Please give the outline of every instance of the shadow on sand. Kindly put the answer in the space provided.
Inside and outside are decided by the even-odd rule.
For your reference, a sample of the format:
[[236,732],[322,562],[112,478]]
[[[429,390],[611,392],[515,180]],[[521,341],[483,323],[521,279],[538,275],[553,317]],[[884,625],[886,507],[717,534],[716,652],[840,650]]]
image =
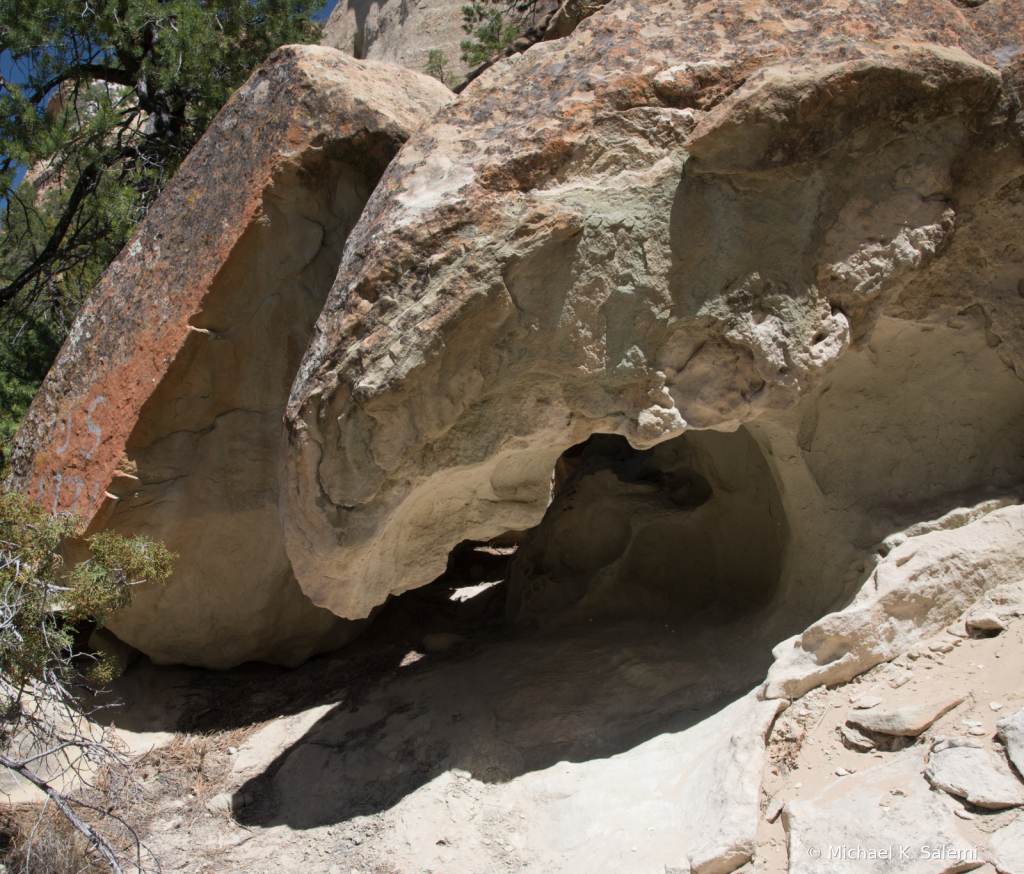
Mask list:
[[[222,672],[180,667],[155,668],[144,661],[120,680],[124,698],[141,703],[147,696],[132,687],[150,683],[148,706],[137,704],[117,714],[118,727],[148,731],[219,732],[320,710],[319,718],[234,792],[237,822],[244,825],[314,828],[388,810],[410,793],[448,771],[459,770],[487,783],[505,782],[563,761],[581,762],[619,754],[661,734],[685,730],[723,708],[761,682],[771,661],[770,642],[759,638],[756,616],[726,619],[711,611],[679,625],[632,621],[594,623],[542,633],[511,629],[504,622],[506,556],[473,551],[435,583],[391,599],[363,637],[343,650],[317,658],[293,670],[253,664]],[[164,724],[154,724],[152,713],[164,712]]]

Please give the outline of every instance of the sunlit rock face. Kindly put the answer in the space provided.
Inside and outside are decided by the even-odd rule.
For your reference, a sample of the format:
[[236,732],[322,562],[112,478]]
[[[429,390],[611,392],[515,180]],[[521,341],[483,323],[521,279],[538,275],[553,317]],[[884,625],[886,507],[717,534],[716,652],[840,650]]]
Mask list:
[[408,71],[355,60],[325,47],[288,47],[277,52],[228,103],[89,299],[17,438],[13,483],[54,510],[77,510],[89,520],[91,530],[108,529],[160,539],[179,556],[166,586],[139,588],[133,603],[110,623],[114,632],[158,661],[225,667],[255,658],[290,665],[349,640],[361,627],[313,605],[297,586],[284,547],[278,512],[278,467],[282,414],[290,386],[340,260],[345,241],[388,163],[416,126],[451,97],[438,82]]
[[[349,618],[364,617],[388,596],[435,579],[455,543],[535,526],[514,563],[508,616],[541,626],[608,615],[736,609],[762,614],[766,638],[781,640],[849,602],[886,558],[875,546],[892,534],[960,507],[988,506],[997,497],[1012,502],[1024,475],[1022,386],[1024,245],[1021,130],[1022,16],[1005,2],[967,8],[942,0],[899,2],[651,3],[621,0],[585,22],[570,38],[535,47],[489,71],[405,145],[376,190],[350,240],[289,400],[281,502],[286,543],[299,583],[315,602]],[[570,478],[562,454],[595,435]]]
[[[419,0],[415,4],[403,0],[338,0],[324,27],[322,44],[337,49],[357,58],[392,63],[421,72],[427,67],[432,51],[441,51],[448,62],[446,70],[454,81],[460,79],[469,69],[461,59],[463,52],[461,44],[471,37],[464,28],[463,8],[467,5],[463,0]],[[540,0],[515,17],[521,17],[520,32],[526,32],[547,22],[560,5],[558,0]],[[568,31],[575,22],[570,14],[557,21]]]

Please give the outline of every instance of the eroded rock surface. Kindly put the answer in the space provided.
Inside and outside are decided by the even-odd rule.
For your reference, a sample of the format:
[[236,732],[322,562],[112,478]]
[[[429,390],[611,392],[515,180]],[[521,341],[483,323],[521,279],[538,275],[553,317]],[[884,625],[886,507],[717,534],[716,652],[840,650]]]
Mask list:
[[344,243],[385,167],[414,128],[451,97],[438,82],[405,70],[356,61],[325,47],[292,47],[279,50],[230,101],[91,296],[18,435],[13,457],[14,485],[56,510],[76,509],[90,521],[90,529],[153,536],[181,555],[166,586],[139,589],[133,604],[109,624],[121,638],[159,661],[224,667],[255,658],[291,665],[350,639],[359,627],[311,604],[295,583],[281,534],[278,510],[278,463],[282,414],[290,384],[339,263]]
[[786,531],[777,487],[761,451],[744,428],[734,433],[690,432],[647,450],[633,450],[622,436],[598,435],[559,461],[574,470],[559,491],[542,524],[526,538],[512,562],[506,613],[513,622],[549,625],[598,618],[678,619],[712,607],[735,613],[765,604],[774,593],[780,577]]
[[[604,611],[698,610],[728,599],[762,615],[765,640],[787,638],[825,614],[836,616],[784,645],[767,694],[786,697],[850,677],[899,653],[1023,570],[1017,490],[1024,479],[1023,333],[1024,189],[1022,185],[1020,15],[1004,4],[973,11],[945,1],[758,4],[641,3],[621,0],[584,22],[568,39],[535,47],[489,71],[402,149],[355,231],[290,398],[282,507],[288,547],[300,584],[315,602],[349,618],[362,617],[388,596],[435,579],[455,543],[541,525],[523,547],[509,609],[512,618],[535,623],[585,620]],[[569,482],[548,510],[558,458],[596,433],[626,438],[632,452],[683,453],[670,463],[614,460]],[[701,506],[681,507],[670,479],[685,467],[711,495]],[[750,448],[738,468],[718,451],[731,440]],[[745,512],[746,543],[726,509],[731,499]]]
[[[881,559],[848,608],[825,616],[793,640],[783,642],[775,649],[776,659],[769,674],[769,695],[793,697],[819,684],[849,679],[880,662],[891,660],[906,651],[920,638],[934,633],[952,622],[988,588],[1017,579],[1024,573],[1024,551],[1020,548],[1024,531],[1024,509],[1020,505],[996,508],[987,515],[958,529],[938,528],[908,539]],[[957,511],[952,516],[960,521],[971,517]]]

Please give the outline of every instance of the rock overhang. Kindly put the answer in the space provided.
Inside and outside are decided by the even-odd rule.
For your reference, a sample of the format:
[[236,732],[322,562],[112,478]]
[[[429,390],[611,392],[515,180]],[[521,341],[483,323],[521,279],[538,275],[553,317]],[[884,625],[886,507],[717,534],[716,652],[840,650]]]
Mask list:
[[[790,632],[842,602],[859,573],[847,569],[872,543],[869,518],[883,500],[868,488],[833,501],[839,459],[819,447],[837,390],[869,393],[865,406],[879,421],[889,415],[885,381],[900,379],[886,354],[893,342],[917,348],[893,318],[947,338],[950,362],[929,346],[940,384],[958,359],[1002,390],[996,433],[963,477],[937,475],[927,496],[903,480],[884,509],[896,531],[917,513],[940,515],[988,483],[1011,493],[1021,480],[1006,447],[1018,400],[1001,375],[1020,360],[1018,275],[996,252],[996,229],[1019,211],[1021,62],[1011,51],[1020,22],[997,26],[999,0],[968,12],[942,0],[918,0],[911,15],[898,3],[778,4],[753,16],[742,4],[614,3],[570,36],[497,64],[404,144],[359,215],[294,382],[286,411],[280,505],[290,566],[312,602],[349,618],[365,617],[388,596],[437,577],[454,543],[536,526],[549,510],[551,472],[562,452],[596,434],[616,434],[643,451],[700,431],[744,432],[772,472],[786,534],[775,592],[793,613]],[[292,50],[311,68],[345,67],[345,85],[304,89],[295,118],[279,131],[287,154],[309,126],[338,115],[339,124],[308,139],[321,160],[381,171],[394,149],[386,144],[449,98],[408,71],[393,70],[411,102],[367,86],[366,69],[323,49]],[[131,492],[140,478],[114,451],[155,426],[135,423],[134,436],[94,434],[109,392],[84,396],[79,436],[53,411],[72,367],[103,367],[118,355],[92,355],[97,294],[29,419],[25,441],[34,428],[58,449],[103,450],[112,497]],[[120,261],[168,281],[147,298],[152,325],[165,324],[182,300],[168,256],[168,232],[149,226]],[[209,306],[186,325],[190,355],[229,325]],[[120,421],[131,423],[161,377],[146,373],[118,403]],[[306,216],[277,236],[286,249],[313,251],[320,223]],[[157,342],[117,352],[170,370],[175,355],[156,360]],[[287,101],[290,92],[253,80],[251,99]],[[298,167],[287,184],[318,191],[318,170]],[[889,362],[875,374],[845,364],[864,356]],[[979,408],[965,404],[953,428],[966,433]],[[55,454],[30,449],[20,455],[42,470]],[[163,212],[191,215],[172,191]],[[257,210],[255,177],[246,177],[250,212]],[[198,151],[193,164],[214,167],[218,156]],[[241,408],[271,417],[276,406],[256,403]],[[925,455],[940,449],[905,435]],[[304,345],[287,352],[291,375]],[[148,473],[147,485],[163,487],[164,473]],[[936,385],[919,375],[912,384],[931,392]],[[843,545],[822,559],[826,539]],[[237,435],[253,428],[222,420]]]
[[[986,34],[945,0],[917,4],[912,20],[893,4],[854,4],[841,13],[827,4],[784,4],[751,21],[735,3],[709,10],[687,3],[651,7],[616,3],[563,42],[537,47],[490,70],[402,149],[353,237],[290,400],[282,509],[300,578],[313,599],[346,615],[361,615],[387,593],[430,581],[454,543],[539,521],[554,457],[594,433],[623,434],[636,448],[650,447],[697,427],[731,431],[756,420],[774,421],[816,394],[841,356],[863,353],[882,314],[944,255],[977,206],[1024,168],[1013,110],[1019,95]],[[520,475],[513,490],[493,489],[497,468]],[[986,185],[970,167],[1000,153]],[[434,537],[440,517],[453,528],[449,544]]]

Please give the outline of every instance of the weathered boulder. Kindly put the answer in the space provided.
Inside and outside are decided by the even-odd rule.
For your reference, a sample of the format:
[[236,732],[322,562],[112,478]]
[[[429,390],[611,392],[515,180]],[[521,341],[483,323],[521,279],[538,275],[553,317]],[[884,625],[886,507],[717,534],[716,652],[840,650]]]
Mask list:
[[297,586],[285,551],[278,514],[278,465],[282,414],[290,384],[339,262],[343,245],[385,167],[413,130],[451,96],[437,81],[406,70],[355,60],[326,47],[285,47],[276,53],[229,102],[151,211],[146,221],[96,287],[18,434],[13,457],[13,485],[56,510],[78,510],[94,531],[105,528],[162,539],[180,557],[165,587],[140,587],[133,604],[109,624],[117,635],[158,661],[224,667],[255,658],[289,665],[348,640],[360,628],[312,604]]
[[[786,697],[863,671],[952,620],[989,588],[1024,571],[1023,514],[1013,495],[1024,478],[1024,332],[1024,198],[1021,100],[1023,15],[1010,3],[967,9],[944,0],[700,4],[617,0],[562,41],[540,44],[488,71],[404,146],[352,236],[289,401],[281,503],[289,554],[304,592],[341,616],[361,618],[388,596],[434,580],[456,543],[536,526],[517,560],[509,615],[530,622],[573,621],[622,610],[651,617],[667,605],[684,612],[720,604],[761,611],[763,639],[774,644],[861,597],[850,616],[787,642],[768,694]],[[581,445],[595,434],[615,435],[623,456],[599,461],[596,437],[572,480]]]

